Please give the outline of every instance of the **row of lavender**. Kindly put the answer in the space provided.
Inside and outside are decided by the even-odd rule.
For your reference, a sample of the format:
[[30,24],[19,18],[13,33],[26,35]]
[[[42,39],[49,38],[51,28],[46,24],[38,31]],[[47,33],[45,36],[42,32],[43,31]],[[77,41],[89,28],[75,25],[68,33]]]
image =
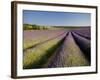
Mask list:
[[77,29],[71,31],[74,32],[80,35],[81,36],[82,36],[88,39],[91,39],[91,29],[88,25],[88,27],[84,27]]
[[[24,69],[37,68],[60,67],[66,67],[71,66],[69,67],[76,66],[86,66],[90,65],[91,61],[90,56],[91,56],[90,51],[91,51],[90,40],[89,38],[91,38],[90,29],[90,27],[86,27],[82,28],[79,28],[70,30],[70,31],[66,29],[60,30],[37,30],[33,31],[35,30],[24,31],[24,40],[25,40],[24,44],[31,43],[31,45],[26,46],[29,47],[27,51],[23,52],[27,54],[24,55],[23,61],[23,65]],[[44,43],[34,47],[29,48],[31,47],[29,46],[32,46],[38,43],[42,43],[43,41]],[[33,41],[38,40],[35,42]],[[60,43],[59,45],[57,44]]]
[[75,41],[82,51],[82,53],[83,51],[86,58],[89,62],[90,64],[91,62],[91,28],[90,27],[86,27],[84,28],[72,31],[72,34]]
[[[27,32],[25,30],[24,35],[24,40],[26,40],[28,41],[23,43],[26,44],[28,44],[30,42],[31,44],[27,46],[27,49],[26,47],[24,51],[23,64],[23,68],[26,69],[36,68],[40,68],[47,63],[50,58],[53,54],[57,47],[61,45],[60,44],[64,41],[63,40],[66,35],[67,31],[65,30],[31,30]],[[37,40],[36,41],[36,42],[33,41]]]
[[[58,36],[58,40],[60,38],[61,40],[64,35],[65,35],[66,31],[67,30],[24,30],[23,38],[24,38],[23,48],[25,49],[37,44],[40,43],[47,41],[51,39],[53,39],[57,37],[58,35],[59,37]],[[60,34],[62,36],[59,36]]]
[[86,58],[83,51],[80,50],[80,45],[77,45],[75,39],[74,41],[74,37],[76,37],[76,34],[73,38],[73,35],[71,35],[75,33],[69,32],[67,36],[66,34],[66,37],[62,45],[60,46],[59,47],[55,52],[54,55],[56,55],[52,57],[51,61],[49,61],[48,65],[46,67],[52,68],[56,67],[54,68],[59,67],[69,67],[84,66],[89,66],[90,64],[90,63]]
[[58,48],[55,52],[53,57],[51,57],[51,61],[50,59],[48,63],[45,67],[53,68],[56,67],[72,67],[76,66],[74,67],[79,66],[90,66],[91,64],[91,45],[90,41],[91,43],[90,39],[86,38],[89,37],[91,37],[90,32],[90,28],[88,27],[84,27],[86,28],[82,28],[71,30],[68,32],[68,35],[66,35],[66,38],[62,45],[58,47]]

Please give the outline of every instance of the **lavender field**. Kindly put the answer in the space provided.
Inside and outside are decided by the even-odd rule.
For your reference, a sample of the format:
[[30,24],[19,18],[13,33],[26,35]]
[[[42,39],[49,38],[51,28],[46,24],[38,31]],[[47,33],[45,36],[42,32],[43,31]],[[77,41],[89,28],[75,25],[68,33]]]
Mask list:
[[90,66],[91,64],[91,33],[90,26],[85,27],[84,25],[84,27],[80,27],[72,28],[68,27],[64,28],[48,28],[44,27],[40,29],[41,28],[35,29],[25,29],[23,33],[23,65],[23,69],[46,68],[50,68],[65,67],[69,67],[86,66]]

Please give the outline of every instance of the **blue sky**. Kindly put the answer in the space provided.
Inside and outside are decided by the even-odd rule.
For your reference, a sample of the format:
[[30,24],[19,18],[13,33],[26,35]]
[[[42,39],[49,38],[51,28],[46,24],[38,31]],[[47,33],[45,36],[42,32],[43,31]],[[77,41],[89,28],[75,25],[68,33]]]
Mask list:
[[44,11],[37,11],[27,10],[23,10],[23,23],[32,24],[42,25],[53,26],[90,26],[91,24],[91,14],[89,13],[82,13],[68,12],[58,12]]

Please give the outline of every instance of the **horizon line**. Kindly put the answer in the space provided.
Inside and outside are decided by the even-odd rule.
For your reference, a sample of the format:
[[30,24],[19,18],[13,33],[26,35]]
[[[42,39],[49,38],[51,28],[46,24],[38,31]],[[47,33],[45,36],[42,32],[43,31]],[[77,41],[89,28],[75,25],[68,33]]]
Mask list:
[[33,25],[44,26],[56,26],[54,27],[60,26],[58,27],[62,26],[66,26],[75,27],[90,27],[90,25],[46,25],[34,24],[26,23],[22,23],[25,24]]

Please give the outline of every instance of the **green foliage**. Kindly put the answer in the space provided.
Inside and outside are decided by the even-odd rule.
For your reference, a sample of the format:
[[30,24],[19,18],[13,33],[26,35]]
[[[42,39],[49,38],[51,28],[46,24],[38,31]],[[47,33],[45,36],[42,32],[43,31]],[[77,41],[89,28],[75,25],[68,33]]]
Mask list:
[[50,28],[49,26],[43,26],[37,25],[33,24],[35,25],[29,24],[23,24],[23,29],[26,30],[46,30]]
[[24,30],[31,30],[32,29],[32,25],[26,24],[24,24],[23,27]]

